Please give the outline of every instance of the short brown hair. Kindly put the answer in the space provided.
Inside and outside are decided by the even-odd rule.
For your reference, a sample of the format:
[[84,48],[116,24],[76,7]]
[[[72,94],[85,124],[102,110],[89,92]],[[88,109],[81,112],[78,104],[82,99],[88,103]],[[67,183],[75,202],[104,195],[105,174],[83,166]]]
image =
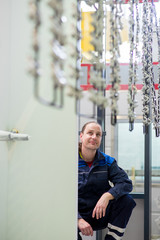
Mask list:
[[101,128],[101,126],[98,122],[94,121],[90,121],[86,123],[85,123],[82,128],[81,132],[83,133],[85,130],[87,126],[88,125],[92,123],[94,123],[100,126]]

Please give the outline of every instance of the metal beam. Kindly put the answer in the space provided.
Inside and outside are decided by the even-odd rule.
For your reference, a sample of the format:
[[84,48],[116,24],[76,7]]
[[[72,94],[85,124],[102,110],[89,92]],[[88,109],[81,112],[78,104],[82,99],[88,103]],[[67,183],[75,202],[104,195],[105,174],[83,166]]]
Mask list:
[[[105,109],[103,109],[99,107],[97,107],[97,122],[101,125],[102,129],[102,139],[100,147],[100,151],[105,152],[105,137],[106,133],[105,128]],[[102,240],[102,230],[100,230],[96,232],[96,240]],[[104,97],[105,95],[105,90],[104,92]]]
[[151,123],[148,127],[148,130],[144,138],[145,144],[144,148],[145,146],[144,152],[145,150],[144,161],[145,159],[144,167],[145,167],[144,171],[145,175],[144,184],[144,240],[150,240],[151,238],[151,167],[152,147],[152,127]]

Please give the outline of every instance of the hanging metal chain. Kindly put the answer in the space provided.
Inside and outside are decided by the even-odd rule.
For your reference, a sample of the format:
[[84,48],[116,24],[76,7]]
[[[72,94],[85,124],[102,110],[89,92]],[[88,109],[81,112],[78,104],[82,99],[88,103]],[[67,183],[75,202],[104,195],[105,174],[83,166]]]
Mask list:
[[158,67],[158,125],[159,123],[158,127],[159,131],[159,137],[160,135],[160,18],[159,21],[159,26],[157,25],[158,26],[157,29],[157,33],[158,47],[158,64],[159,62]]
[[138,9],[139,4],[139,0],[136,0],[135,4],[136,10],[136,26],[135,24],[136,29],[135,46],[135,56],[134,69],[134,73],[133,90],[133,96],[134,108],[138,107],[137,106],[137,102],[136,98],[137,90],[136,84],[138,80],[138,65],[140,62],[140,51],[138,50],[139,40],[140,27],[140,23],[139,8]]
[[134,39],[134,30],[135,26],[134,17],[134,5],[133,1],[135,0],[131,0],[130,3],[130,16],[129,21],[130,27],[129,32],[130,50],[129,68],[129,74],[128,91],[128,96],[129,110],[128,108],[129,125],[130,125],[129,130],[132,131],[133,129],[133,125],[135,117],[134,112],[133,92],[133,88],[134,70],[134,64],[133,66],[134,58],[134,50],[135,46]]
[[149,49],[149,55],[148,59],[149,65],[149,71],[151,86],[151,91],[152,109],[152,113],[153,119],[152,119],[154,127],[156,132],[156,136],[158,136],[159,135],[158,130],[158,119],[157,104],[155,88],[155,83],[154,79],[153,66],[152,47],[153,41],[153,4],[151,3],[149,3],[150,16],[149,17],[149,25],[148,30],[149,28],[148,34],[149,46],[148,51]]
[[154,82],[152,85],[152,97],[153,95],[152,105],[154,121],[153,123],[154,125],[156,136],[157,137],[159,137],[160,135],[160,26],[158,26],[158,22],[157,18],[156,9],[154,3],[152,3],[151,11],[152,17],[152,25],[150,26],[151,32],[151,37],[153,34],[153,17],[155,21],[155,29],[157,37],[158,55],[158,93],[158,97],[156,97],[156,95],[155,88],[153,84],[155,84]]
[[111,1],[110,5],[111,9],[110,20],[110,51],[111,55],[110,66],[111,69],[110,80],[112,86],[111,87],[110,93],[111,103],[111,124],[114,125],[116,124],[118,111],[118,107],[117,103],[118,101],[119,95],[118,91],[120,86],[120,68],[119,64],[118,59],[120,55],[119,46],[121,43],[120,31],[122,28],[121,18],[122,12],[121,5],[121,1],[115,0],[117,1]]
[[39,9],[40,0],[34,0],[36,1],[31,1],[29,4],[29,16],[32,21],[33,21],[34,25],[32,35],[32,48],[34,52],[34,56],[30,58],[30,63],[29,61],[30,66],[29,69],[29,73],[34,77],[35,81],[38,81],[40,73],[39,58],[39,48],[40,48],[38,36],[40,26],[41,22],[40,14]]
[[153,11],[155,22],[155,29],[157,37],[158,54],[158,92],[157,96],[158,94],[157,101],[157,122],[156,135],[159,136],[160,136],[160,18],[159,20],[159,24],[158,26],[158,22],[156,10],[154,3],[153,4]]
[[89,60],[93,66],[90,71],[90,83],[92,87],[89,91],[89,99],[92,103],[93,111],[92,109],[92,114],[83,114],[79,113],[80,116],[88,118],[94,118],[92,119],[99,118],[96,113],[97,107],[97,106],[101,108],[106,108],[108,102],[104,95],[106,94],[104,94],[106,87],[106,81],[103,73],[105,72],[106,67],[105,60],[106,60],[104,56],[105,54],[104,46],[105,28],[105,21],[106,23],[105,16],[105,11],[104,7],[105,5],[105,1],[103,0],[98,1],[94,0],[88,0],[90,1],[85,1],[89,6],[94,7],[94,11],[91,15],[92,18],[91,23],[93,30],[90,34],[91,39],[90,44],[92,45],[93,51],[89,52],[90,59]]
[[94,49],[95,50],[91,53],[92,55],[93,68],[90,72],[90,82],[93,86],[93,89],[89,89],[90,95],[89,99],[96,105],[102,108],[106,108],[108,102],[104,95],[104,93],[106,86],[106,82],[102,74],[105,69],[105,60],[103,57],[104,50],[103,46],[104,28],[104,21],[105,17],[104,10],[104,2],[103,0],[99,1],[99,2],[95,12],[92,15],[92,27],[93,25],[92,39],[91,43]]
[[[58,107],[62,107],[63,105],[64,86],[65,86],[67,82],[65,77],[64,66],[64,61],[67,59],[65,47],[66,41],[66,37],[64,31],[64,25],[66,21],[66,17],[64,16],[63,1],[63,0],[58,1],[58,2],[54,0],[49,0],[48,4],[50,7],[52,11],[52,15],[50,19],[51,21],[51,25],[52,41],[51,39],[52,52],[51,50],[52,61],[51,65],[53,86],[54,96],[53,103]],[[60,92],[61,100],[61,101],[58,105],[58,101],[57,97],[58,91]]]
[[[73,19],[75,20],[74,23],[72,21],[72,32],[71,34],[73,39],[75,39],[75,40],[74,44],[72,41],[71,58],[73,58],[71,69],[72,69],[71,74],[71,78],[72,78],[76,79],[76,83],[75,86],[72,84],[68,84],[67,89],[68,87],[68,93],[67,91],[68,96],[75,97],[76,101],[76,113],[79,117],[92,118],[96,118],[96,110],[94,105],[93,108],[93,113],[90,115],[81,113],[80,108],[80,100],[81,100],[83,96],[82,89],[80,88],[81,74],[81,38],[84,36],[81,36],[81,4],[80,6],[81,0],[78,0],[76,6],[74,4],[73,9]],[[76,59],[76,63],[75,61],[74,59]]]
[[[39,35],[39,31],[41,24],[40,4],[41,0],[33,0],[29,3],[30,9],[29,16],[32,21],[34,25],[33,30],[32,43],[33,53],[33,57],[30,58],[30,66],[29,73],[33,76],[34,80],[34,94],[38,101],[45,105],[49,106],[53,106],[57,108],[63,107],[64,100],[64,96],[63,89],[66,84],[66,80],[64,76],[64,72],[63,68],[64,64],[64,59],[66,59],[66,55],[64,47],[65,43],[65,37],[63,29],[63,25],[66,19],[63,13],[63,1],[61,0],[60,1],[50,0],[48,3],[52,11],[51,22],[51,30],[53,38],[51,44],[52,54],[51,52],[52,59],[51,70],[52,74],[53,86],[53,100],[49,101],[40,96],[39,89],[41,73],[40,64],[40,50]],[[59,99],[58,97],[59,94]]]
[[[133,129],[135,117],[135,109],[137,105],[137,100],[136,102],[135,97],[137,92],[136,83],[138,79],[137,75],[138,63],[139,51],[138,53],[139,34],[140,27],[139,26],[139,17],[138,4],[138,0],[136,0],[136,13],[134,10],[134,0],[131,0],[130,3],[130,18],[129,22],[130,26],[129,36],[130,46],[130,54],[129,69],[129,73],[128,92],[128,99],[129,107],[128,111],[129,123],[129,130],[132,131]],[[135,14],[136,16],[136,17],[134,16]],[[136,18],[136,23],[135,21]]]
[[72,37],[74,40],[71,45],[71,53],[72,63],[74,63],[70,66],[71,70],[71,78],[74,79],[75,79],[74,85],[70,83],[69,85],[69,82],[67,86],[68,88],[68,96],[75,97],[76,101],[76,113],[79,114],[79,112],[77,108],[77,101],[81,99],[83,97],[82,90],[80,87],[81,68],[81,14],[80,1],[78,0],[76,5],[74,5],[72,6],[73,12],[72,16],[74,21],[72,23],[71,33]]
[[150,115],[150,94],[151,90],[150,85],[151,87],[150,79],[148,61],[149,45],[149,41],[148,37],[149,33],[148,31],[149,19],[149,13],[148,0],[144,0],[143,4],[143,8],[142,27],[142,38],[143,42],[142,51],[142,64],[143,82],[143,89],[142,87],[143,96],[142,101],[143,99],[143,111],[142,109],[143,115],[143,132],[146,133],[148,132],[148,126],[151,122]]

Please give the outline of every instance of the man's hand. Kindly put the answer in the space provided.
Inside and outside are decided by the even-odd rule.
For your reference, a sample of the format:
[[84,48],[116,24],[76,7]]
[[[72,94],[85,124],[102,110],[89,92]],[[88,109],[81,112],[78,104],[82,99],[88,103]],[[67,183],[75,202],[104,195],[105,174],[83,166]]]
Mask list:
[[111,195],[111,194],[107,192],[103,194],[97,203],[93,211],[92,215],[93,219],[95,216],[97,220],[98,219],[104,217],[106,212],[106,209],[110,200],[114,199],[113,195]]
[[82,234],[86,236],[93,236],[93,230],[90,224],[83,219],[81,218],[82,219],[78,219],[78,227]]

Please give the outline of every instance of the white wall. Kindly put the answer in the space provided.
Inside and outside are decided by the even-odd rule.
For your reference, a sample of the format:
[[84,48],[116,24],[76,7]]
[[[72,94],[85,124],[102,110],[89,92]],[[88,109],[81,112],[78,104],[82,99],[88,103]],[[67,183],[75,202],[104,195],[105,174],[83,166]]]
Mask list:
[[[40,240],[61,239],[76,240],[76,216],[77,202],[76,200],[77,188],[77,118],[75,112],[75,101],[65,95],[65,105],[63,109],[57,109],[41,105],[33,98],[33,80],[27,73],[27,57],[30,53],[31,35],[31,24],[28,18],[28,0],[0,1],[0,16],[1,20],[0,25],[1,38],[0,43],[1,50],[0,59],[1,66],[0,73],[0,81],[1,85],[0,92],[0,105],[1,113],[0,126],[1,130],[11,130],[16,127],[20,133],[26,133],[31,136],[30,140],[26,142],[0,142],[1,155],[0,164],[0,240]],[[47,0],[42,5],[42,13],[47,14]],[[47,77],[48,81],[42,83],[48,90],[48,85],[51,80]],[[44,54],[50,54],[46,43]],[[74,1],[66,1],[68,6]],[[68,20],[66,31],[70,28]],[[49,56],[44,63],[48,65]],[[44,40],[46,35],[44,33]]]
[[[10,31],[9,26],[10,22],[9,11],[9,1],[7,0],[6,1],[0,0],[0,130],[7,129],[9,124],[8,117],[9,111],[9,90],[10,86],[9,71],[9,58],[10,50],[9,41]],[[0,142],[0,239],[5,239],[6,228],[7,218],[7,185],[8,165],[8,151],[6,143],[2,142]]]

